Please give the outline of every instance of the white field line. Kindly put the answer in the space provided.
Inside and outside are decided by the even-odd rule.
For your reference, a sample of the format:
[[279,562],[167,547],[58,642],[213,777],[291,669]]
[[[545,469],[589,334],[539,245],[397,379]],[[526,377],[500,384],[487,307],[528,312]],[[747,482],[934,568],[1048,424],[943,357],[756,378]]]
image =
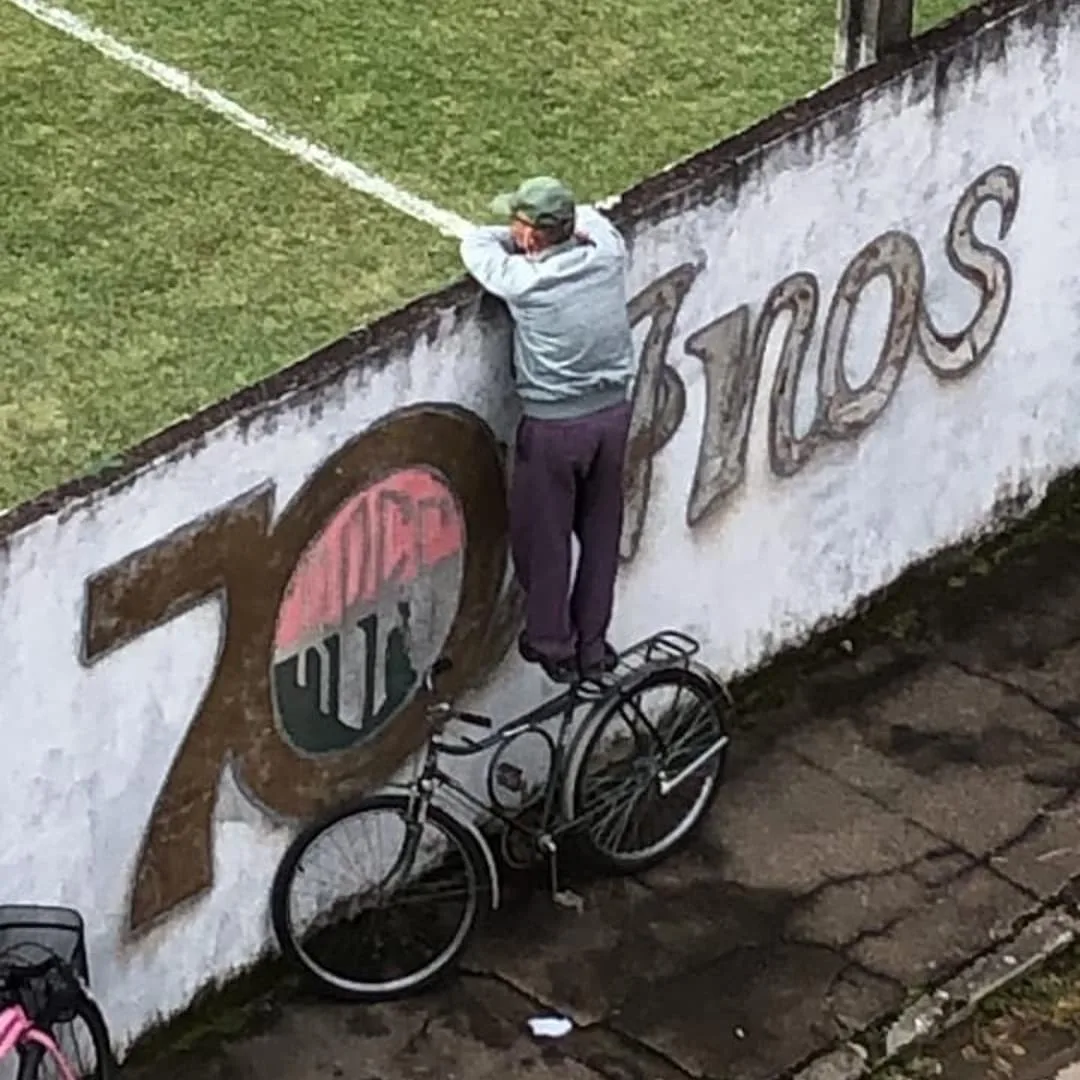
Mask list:
[[202,85],[187,73],[126,45],[67,10],[34,0],[8,0],[34,18],[94,48],[107,57],[123,64],[187,99],[201,105],[271,146],[288,154],[353,189],[375,198],[401,212],[437,229],[445,235],[460,238],[472,225],[467,220],[406,191],[391,182],[336,155],[326,148],[305,138],[286,132],[268,120],[250,112],[217,91]]

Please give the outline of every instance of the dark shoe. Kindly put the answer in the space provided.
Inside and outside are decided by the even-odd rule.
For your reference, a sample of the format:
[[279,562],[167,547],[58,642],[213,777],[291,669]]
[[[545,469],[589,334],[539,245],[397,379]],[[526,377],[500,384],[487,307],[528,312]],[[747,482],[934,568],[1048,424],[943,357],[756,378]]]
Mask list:
[[519,635],[518,642],[518,650],[523,660],[528,663],[540,663],[542,659],[541,654],[531,647],[527,641],[524,632]]
[[577,662],[573,657],[560,660],[550,660],[546,658],[542,658],[538,661],[548,678],[557,683],[564,684],[576,683],[580,677]]
[[582,665],[582,672],[584,677],[592,677],[613,672],[619,665],[619,654],[609,643],[605,642],[603,648],[603,656],[601,660],[590,665]]
[[553,660],[546,657],[528,644],[523,632],[519,637],[518,644],[519,654],[528,663],[539,664],[549,678],[558,683],[567,684],[577,681],[579,674],[577,664],[574,658],[568,658],[560,660]]

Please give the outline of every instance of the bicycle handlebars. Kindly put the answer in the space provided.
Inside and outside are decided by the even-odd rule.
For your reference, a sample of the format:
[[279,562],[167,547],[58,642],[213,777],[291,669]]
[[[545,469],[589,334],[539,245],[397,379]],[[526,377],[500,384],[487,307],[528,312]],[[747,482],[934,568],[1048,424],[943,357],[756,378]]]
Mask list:
[[428,717],[440,727],[454,719],[466,724],[486,730],[491,730],[494,726],[494,721],[489,717],[463,710],[456,709],[447,702],[441,702],[428,708]]
[[423,685],[425,690],[430,693],[435,693],[435,681],[440,675],[444,674],[452,668],[452,662],[447,656],[441,656],[428,668],[423,677]]
[[491,730],[495,724],[492,719],[483,715],[459,710],[452,710],[451,717],[465,723],[486,730]]
[[[494,721],[489,717],[463,710],[456,709],[448,702],[439,702],[428,707],[428,717],[437,724],[441,725],[453,720],[485,730],[491,730],[494,726]],[[438,676],[445,673],[451,669],[452,663],[448,657],[443,656],[436,660],[423,676],[423,684],[428,693],[435,694],[435,682]]]

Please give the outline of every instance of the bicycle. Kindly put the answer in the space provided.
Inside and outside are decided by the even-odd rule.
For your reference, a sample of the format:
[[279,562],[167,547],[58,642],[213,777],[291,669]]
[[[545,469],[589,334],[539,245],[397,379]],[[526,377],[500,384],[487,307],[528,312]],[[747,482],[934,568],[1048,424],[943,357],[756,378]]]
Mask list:
[[16,1080],[113,1080],[118,1075],[108,1028],[101,1010],[90,994],[83,921],[78,912],[66,908],[11,905],[0,907],[0,1077],[5,1075],[2,1063],[14,1052],[18,1057]]
[[[330,995],[352,1001],[382,1002],[422,991],[453,970],[483,917],[500,906],[500,879],[495,856],[496,842],[505,864],[516,868],[547,859],[552,895],[557,902],[579,907],[580,898],[560,888],[557,860],[564,843],[597,868],[617,875],[644,871],[670,855],[688,839],[716,796],[730,743],[723,712],[734,704],[718,676],[693,660],[699,643],[680,631],[662,631],[621,653],[614,673],[583,681],[479,741],[461,734],[455,743],[442,737],[450,722],[491,731],[495,721],[436,699],[436,680],[450,665],[439,659],[423,678],[423,689],[433,700],[426,712],[432,731],[411,782],[342,805],[309,824],[292,841],[278,866],[270,894],[274,934],[284,954]],[[325,883],[316,872],[321,854],[342,853],[354,832],[375,842],[342,879]],[[469,759],[489,751],[485,802],[441,766],[441,757]],[[688,793],[689,801],[668,826],[659,812],[634,816],[646,796],[657,796],[660,810],[670,811]],[[643,703],[654,691],[675,689],[675,704],[663,715]],[[485,816],[492,842],[470,818],[447,804],[449,798]],[[507,760],[510,749],[529,738],[536,748],[519,767]],[[543,781],[528,781],[541,750]],[[339,969],[355,958],[360,968],[348,975]],[[314,896],[296,896],[297,890],[313,882]],[[659,835],[646,839],[645,827],[659,826]],[[554,737],[546,728],[558,722]]]

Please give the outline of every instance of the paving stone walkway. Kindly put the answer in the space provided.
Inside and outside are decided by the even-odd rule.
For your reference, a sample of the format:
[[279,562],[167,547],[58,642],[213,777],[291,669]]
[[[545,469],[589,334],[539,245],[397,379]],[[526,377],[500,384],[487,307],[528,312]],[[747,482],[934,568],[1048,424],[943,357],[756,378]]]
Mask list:
[[[420,1000],[378,1007],[343,1006],[305,1000],[271,1003],[259,1032],[145,1069],[160,1080],[279,1080],[551,1077],[569,1080],[684,1080],[687,1076],[765,1080],[787,1074],[845,1037],[896,1014],[914,995],[948,976],[1036,912],[1080,870],[1080,550],[1061,539],[1018,556],[1004,569],[908,614],[906,625],[838,649],[786,692],[780,705],[744,715],[725,787],[696,843],[663,867],[637,878],[591,884],[582,913],[553,906],[543,893],[516,898],[473,946],[460,979]],[[573,1018],[576,1029],[562,1040],[535,1041],[526,1020],[548,1008]]]

